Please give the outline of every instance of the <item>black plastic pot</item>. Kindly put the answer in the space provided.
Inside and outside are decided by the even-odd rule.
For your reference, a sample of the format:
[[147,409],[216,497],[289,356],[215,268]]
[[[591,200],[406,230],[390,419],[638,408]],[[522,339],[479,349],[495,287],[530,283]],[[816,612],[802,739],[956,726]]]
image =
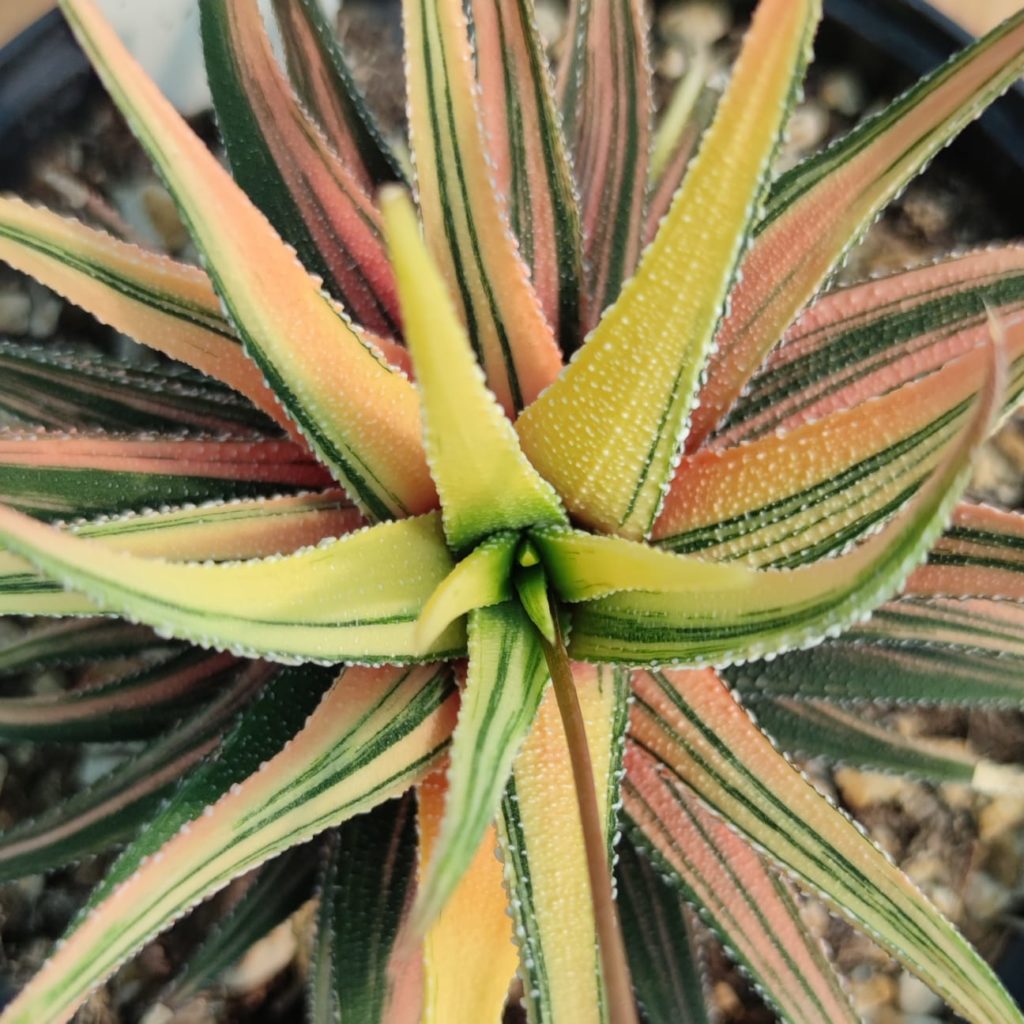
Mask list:
[[23,171],[34,146],[51,131],[62,124],[79,109],[94,84],[94,78],[88,63],[59,12],[53,11],[37,21],[0,51],[0,188],[13,188]]

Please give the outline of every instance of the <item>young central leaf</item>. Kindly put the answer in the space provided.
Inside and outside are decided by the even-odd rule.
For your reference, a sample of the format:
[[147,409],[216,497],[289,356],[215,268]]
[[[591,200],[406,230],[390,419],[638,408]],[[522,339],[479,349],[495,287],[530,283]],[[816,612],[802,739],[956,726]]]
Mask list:
[[413,207],[400,188],[387,188],[381,197],[387,236],[397,278],[407,342],[414,362],[421,397],[428,462],[441,499],[445,532],[452,549],[462,550],[494,532],[536,526],[566,524],[566,516],[554,491],[529,464],[520,449],[514,429],[487,388],[449,294],[422,241]]
[[728,93],[667,218],[636,273],[562,376],[523,413],[517,424],[524,451],[578,518],[600,529],[638,540],[650,529],[671,474],[702,369],[746,238],[753,227],[772,161],[805,67],[821,8],[818,0],[766,0],[758,9]]

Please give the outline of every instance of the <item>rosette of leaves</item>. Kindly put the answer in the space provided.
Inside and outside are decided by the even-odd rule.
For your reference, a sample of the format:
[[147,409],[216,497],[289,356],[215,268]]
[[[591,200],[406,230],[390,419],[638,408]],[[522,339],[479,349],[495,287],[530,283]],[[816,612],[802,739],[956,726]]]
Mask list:
[[771,171],[812,50],[820,0],[761,0],[716,113],[699,140],[685,98],[653,129],[647,34],[640,0],[573,3],[562,65],[549,68],[529,0],[404,0],[410,160],[374,126],[313,0],[275,3],[286,59],[279,65],[250,0],[199,0],[207,66],[230,173],[175,114],[87,0],[62,0],[67,19],[177,202],[205,269],[172,262],[10,197],[0,201],[0,257],[188,369],[117,367],[110,359],[4,345],[0,398],[12,425],[0,438],[0,612],[52,619],[0,651],[0,671],[88,662],[87,682],[61,695],[0,698],[0,733],[47,743],[150,738],[140,757],[0,840],[0,873],[13,878],[122,843],[108,875],[42,969],[5,1010],[3,1024],[60,1022],[149,939],[239,875],[250,887],[166,998],[193,993],[316,890],[317,928],[309,994],[313,1021],[498,1021],[517,972],[531,1021],[706,1021],[691,903],[786,1021],[855,1020],[844,988],[800,914],[799,891],[817,894],[976,1024],[1024,1020],[982,959],[857,826],[810,785],[786,754],[812,754],[995,790],[1020,782],[1013,768],[942,750],[865,722],[855,702],[1024,703],[1024,518],[961,501],[975,451],[1018,401],[1024,378],[1024,250],[1008,245],[818,296],[824,283],[887,201],[1024,69],[1024,13],[1007,22],[818,155],[776,178]]

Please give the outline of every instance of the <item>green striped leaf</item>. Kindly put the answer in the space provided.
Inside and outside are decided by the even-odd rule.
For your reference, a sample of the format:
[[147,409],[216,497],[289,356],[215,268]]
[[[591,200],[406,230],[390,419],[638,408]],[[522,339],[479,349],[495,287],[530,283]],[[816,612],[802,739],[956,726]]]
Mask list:
[[101,543],[51,528],[8,508],[0,508],[0,540],[52,578],[85,594],[96,606],[153,626],[163,635],[248,656],[267,656],[279,661],[402,663],[458,654],[465,648],[461,627],[450,627],[424,653],[416,635],[416,621],[427,599],[452,568],[437,514],[380,525],[279,558],[228,563],[172,563],[113,550]]
[[914,595],[937,595],[962,599],[972,597],[1021,601],[1024,597],[1024,515],[963,502],[956,510],[950,527],[935,545],[926,564],[918,569],[908,582],[906,593]]
[[585,264],[587,269],[584,333],[595,326],[602,312],[616,300],[625,281],[634,274],[641,252],[651,140],[652,101],[651,74],[647,50],[647,19],[642,0],[572,0],[567,31],[569,51],[559,70],[558,92],[562,116],[573,151],[576,177],[580,191]]
[[507,414],[514,416],[549,384],[561,368],[561,356],[551,326],[547,323],[510,229],[505,198],[495,185],[477,103],[477,85],[463,0],[403,0],[411,139],[417,174],[417,189],[427,242],[445,277],[492,391]]
[[406,377],[386,362],[375,342],[355,330],[280,238],[212,154],[141,71],[90,0],[61,0],[62,10],[105,85],[164,178],[199,249],[230,318],[275,394],[324,463],[369,514],[381,519],[424,512],[435,506],[436,498],[423,453],[416,393]]
[[181,778],[217,748],[222,735],[240,710],[266,682],[272,670],[265,664],[255,663],[217,699],[179,727],[148,746],[97,781],[51,807],[32,821],[21,822],[0,835],[0,880],[8,880],[58,867],[103,851],[135,835],[146,820],[161,812],[161,803],[172,791]]
[[410,796],[384,805],[345,823],[328,838],[328,854],[319,886],[320,894],[316,939],[309,981],[309,1018],[312,1024],[333,1024],[340,1019],[349,1024],[382,1024],[395,1019],[396,981],[389,974],[398,945],[399,929],[416,879],[416,814]]
[[480,87],[480,107],[498,192],[507,196],[510,223],[544,313],[563,349],[572,350],[582,337],[580,304],[583,273],[580,218],[573,177],[555,107],[547,58],[537,28],[534,0],[472,0],[471,10],[476,50],[476,72]]
[[184,968],[161,998],[161,1002],[176,1007],[181,1006],[203,991],[214,986],[220,977],[242,958],[249,948],[286,920],[313,895],[315,876],[313,852],[308,846],[299,846],[284,853],[257,871],[236,903],[191,954]]
[[212,654],[192,648],[163,657],[155,663],[95,685],[36,696],[0,698],[0,740],[46,742],[121,742],[145,738],[153,735],[210,697],[210,688],[224,683],[238,666],[237,659],[228,654]]
[[640,540],[652,526],[673,471],[700,377],[746,238],[751,231],[766,188],[771,164],[803,75],[820,12],[818,0],[766,0],[759,6],[727,93],[673,207],[631,281],[559,378],[516,422],[525,453],[544,478],[551,482],[577,520],[605,532]]
[[656,235],[662,219],[667,213],[697,150],[701,137],[712,121],[720,94],[706,85],[711,69],[708,54],[702,48],[687,52],[688,69],[676,86],[671,98],[659,113],[652,148],[649,176],[649,195],[645,221],[644,243],[649,244]]
[[[564,1021],[605,1021],[606,1013],[590,887],[576,796],[563,727],[552,691],[548,692],[516,761],[504,797],[499,825],[506,879],[519,947],[525,1006],[531,1023],[560,1024]],[[604,816],[610,864],[618,828],[619,784],[627,712],[628,674],[617,669],[576,664],[573,671],[583,715],[599,801]]]
[[566,524],[566,515],[552,487],[543,480],[523,456],[514,429],[485,384],[466,333],[443,282],[422,240],[412,205],[402,190],[388,189],[382,196],[390,251],[398,277],[404,320],[421,398],[428,463],[441,501],[445,531],[450,547],[459,551],[496,532],[536,525]]
[[404,173],[370,113],[333,31],[316,0],[272,0],[284,46],[288,71],[293,85],[303,104],[316,120],[333,149],[340,156],[348,170],[357,176],[369,192],[373,186],[389,181],[403,181]]
[[938,369],[989,338],[989,310],[1006,322],[1024,307],[1024,247],[1004,247],[955,257],[921,268],[834,291],[814,303],[789,332],[739,398],[713,443],[716,448],[731,446],[782,429],[789,430],[891,392],[906,383]]
[[160,857],[144,863],[88,913],[6,1011],[9,1022],[66,1021],[87,995],[148,939],[226,882],[314,835],[401,793],[431,770],[443,753],[454,722],[456,695],[449,675],[430,666],[406,671],[396,670],[348,669],[289,745],[162,847]]
[[753,661],[725,669],[726,676],[742,695],[764,695],[847,701],[915,702],[928,704],[1024,706],[1024,608],[1005,601],[921,601],[904,599],[878,608],[867,623],[854,627],[842,637],[826,641],[812,650],[791,652],[773,661]]
[[288,489],[317,488],[330,485],[330,476],[301,448],[291,441],[164,438],[133,439],[101,435],[0,432],[0,500],[42,519],[53,520],[122,513],[163,506],[275,494]]
[[117,330],[236,389],[287,430],[291,424],[254,363],[245,356],[236,334],[224,317],[216,295],[206,275],[197,268],[171,260],[120,241],[78,222],[10,197],[0,196],[0,260],[36,279]]
[[[970,401],[984,379],[989,358],[984,348],[976,348],[920,379],[856,406],[827,413],[822,418],[724,449],[703,450],[683,459],[652,536],[661,545],[682,553],[696,553],[711,559],[739,559],[758,567],[794,568],[846,550],[851,543],[889,519],[940,463],[951,441],[970,417]],[[1011,374],[1003,409],[1013,408],[1016,390],[1024,384],[1024,330],[1017,330],[1004,349]]]
[[[140,557],[157,557],[177,561],[219,562],[284,555],[331,537],[338,537],[356,530],[363,522],[358,512],[338,491],[321,494],[224,503],[138,514],[72,526],[75,533]],[[60,584],[36,572],[31,563],[13,553],[0,550],[0,613],[9,614],[58,615],[95,613],[99,608],[82,595],[65,592]]]
[[[98,662],[132,656],[147,650],[167,651],[171,646],[158,638],[147,628],[116,620],[100,619],[48,623],[29,629],[0,645],[0,675],[8,676],[34,669]],[[5,557],[0,553],[0,566]],[[4,587],[0,581],[0,595]]]
[[743,261],[742,276],[731,294],[730,314],[719,330],[686,444],[687,451],[695,451],[713,430],[767,354],[828,276],[881,210],[941,149],[1006,89],[1024,71],[1024,12],[1020,13],[919,82],[886,109],[862,122],[853,131],[774,182],[765,215],[758,226],[756,240]]
[[518,602],[511,601],[490,607],[477,609],[469,613],[468,636],[469,668],[457,726],[453,737],[444,815],[426,874],[419,886],[413,923],[424,932],[440,913],[472,861],[487,828],[497,813],[515,758],[531,726],[550,678],[542,649],[532,623]]
[[627,774],[624,783],[624,808],[631,821],[631,833],[679,892],[700,906],[705,917],[735,959],[748,972],[783,1020],[799,1024],[839,1023],[854,1024],[859,1020],[834,970],[825,957],[820,941],[807,932],[791,886],[771,873],[752,846],[702,806],[691,790],[675,784],[658,770],[657,762],[633,746],[626,754]]
[[766,855],[812,889],[822,894],[839,913],[864,930],[971,1022],[978,1024],[1020,1024],[1021,1015],[990,969],[950,923],[939,914],[880,850],[776,751],[712,671],[635,674],[631,735],[638,745],[657,760]]
[[386,258],[377,210],[363,182],[344,165],[295,96],[273,54],[258,6],[249,0],[210,0],[200,6],[205,63],[218,121],[234,179],[265,214],[283,240],[293,246],[307,270],[321,278],[329,292],[342,303],[355,320],[375,332],[395,337],[399,332],[397,298],[392,274]]
[[52,429],[100,429],[112,432],[148,431],[153,432],[186,431],[205,434],[278,434],[276,425],[233,391],[206,378],[178,367],[136,368],[101,354],[80,355],[71,350],[0,342],[0,415],[15,424]]
[[985,792],[1015,792],[1024,786],[1024,774],[1016,767],[996,764],[925,738],[909,737],[864,719],[863,715],[820,702],[795,701],[782,698],[753,700],[747,705],[761,726],[786,753],[809,757],[823,757],[833,762],[852,764],[868,769],[901,773],[939,782],[951,781],[968,783]]
[[847,554],[793,570],[761,570],[750,585],[741,588],[672,593],[623,593],[574,606],[570,650],[574,657],[632,663],[663,663],[671,660],[691,664],[708,663],[722,665],[816,644],[826,636],[846,629],[895,593],[941,533],[968,481],[973,452],[987,433],[997,404],[998,380],[989,379],[983,396],[976,400],[969,421],[948,444],[941,463],[901,513],[884,528]]
[[617,848],[617,899],[636,995],[648,1024],[713,1024],[708,1010],[712,995],[705,981],[700,943],[695,920],[684,899],[661,879],[649,861],[639,854],[629,838],[622,838]]

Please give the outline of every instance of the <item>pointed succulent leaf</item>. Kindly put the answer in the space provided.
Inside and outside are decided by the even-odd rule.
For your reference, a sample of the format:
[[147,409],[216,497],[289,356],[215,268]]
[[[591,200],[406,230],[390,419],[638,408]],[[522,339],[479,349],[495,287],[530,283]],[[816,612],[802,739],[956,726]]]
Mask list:
[[900,773],[938,782],[954,781],[970,784],[984,792],[1011,792],[1024,786],[1024,772],[1014,766],[996,764],[937,741],[905,735],[865,719],[863,715],[823,702],[772,698],[752,701],[747,705],[763,730],[787,753],[808,757],[823,757],[832,762],[851,764],[871,770]]
[[434,592],[424,606],[417,623],[417,642],[425,649],[453,622],[475,609],[485,608],[508,600],[512,596],[510,580],[517,542],[515,534],[498,534],[482,542],[465,558],[460,561]]
[[[351,532],[364,523],[360,515],[339,491],[317,494],[205,505],[105,519],[72,527],[75,533],[137,556],[182,561],[223,561],[268,557],[292,552]],[[8,551],[0,550],[0,612],[7,614],[58,615],[97,612],[97,606],[82,595],[64,591],[58,583],[36,572],[31,563]]]
[[932,265],[834,291],[815,302],[787,334],[740,397],[712,444],[723,449],[782,429],[789,430],[888,393],[966,353],[990,337],[989,310],[1007,323],[1024,308],[1024,247],[1008,246],[951,258]]
[[358,502],[377,519],[416,513],[431,509],[436,499],[423,454],[415,392],[406,377],[387,365],[376,346],[354,330],[213,156],[146,77],[99,14],[92,0],[62,0],[62,9],[111,94],[164,177],[208,266],[213,282],[245,344],[291,417],[297,422],[314,449]]
[[152,736],[209,697],[211,687],[223,683],[233,675],[238,663],[232,655],[189,648],[169,655],[146,667],[134,670],[94,686],[83,686],[73,690],[22,697],[0,697],[0,741],[27,740],[38,742],[125,742]]
[[187,432],[191,434],[277,435],[278,427],[241,396],[203,376],[176,367],[136,368],[110,357],[92,354],[81,358],[70,350],[54,350],[53,345],[37,346],[0,342],[0,414],[11,424],[52,429],[100,429],[110,432]]
[[984,706],[1024,707],[1024,608],[1016,603],[984,600],[902,600],[881,606],[865,624],[853,628],[840,638],[827,641],[812,650],[795,651],[772,661],[753,661],[724,670],[726,678],[743,696],[791,696],[808,699]]
[[773,186],[768,206],[731,298],[729,315],[720,329],[687,443],[687,451],[696,450],[725,414],[761,362],[829,274],[881,210],[957,134],[1024,72],[1024,11],[1010,19],[925,78],[881,112],[859,124],[850,134],[781,177]]
[[450,755],[444,816],[418,891],[414,923],[423,930],[441,913],[473,858],[499,807],[517,753],[530,729],[543,696],[549,676],[544,654],[528,616],[516,600],[491,607],[476,609],[469,614],[468,635],[469,669]]
[[236,389],[285,428],[291,424],[257,366],[245,354],[230,324],[224,319],[216,294],[203,271],[120,241],[80,223],[10,197],[0,196],[0,260],[30,275],[111,326],[150,347],[195,368]]
[[403,989],[389,973],[393,966],[400,931],[415,883],[417,839],[415,805],[410,795],[348,820],[328,837],[327,856],[318,886],[320,895],[316,924],[317,929],[309,982],[310,1024],[332,1024],[340,1018],[350,1024],[379,1024],[400,1019],[395,1010]]
[[258,4],[245,0],[210,0],[200,5],[205,64],[218,121],[233,177],[266,216],[284,241],[293,246],[306,269],[322,279],[326,288],[360,324],[377,333],[393,337],[400,333],[394,278],[387,260],[377,210],[364,184],[342,162],[294,94],[273,53]]
[[649,244],[654,238],[662,220],[667,213],[697,150],[701,137],[713,118],[719,94],[705,85],[711,69],[707,53],[700,48],[688,53],[688,68],[676,87],[664,110],[659,113],[659,123],[654,135],[649,176],[649,196],[645,220],[644,244]]
[[966,421],[947,444],[941,462],[903,511],[884,528],[847,554],[797,569],[760,571],[751,585],[730,591],[705,589],[695,593],[622,593],[574,607],[570,650],[574,657],[648,664],[669,661],[723,665],[818,643],[823,637],[850,626],[883,601],[893,596],[939,535],[967,483],[973,454],[987,433],[1002,390],[997,375],[986,382]]
[[905,594],[947,596],[959,599],[970,597],[1020,601],[1024,598],[1024,515],[980,505],[964,503],[957,508],[950,526],[931,551],[927,563],[919,568],[908,581]]
[[574,348],[581,336],[580,311],[583,270],[580,221],[573,176],[555,108],[547,59],[537,27],[534,0],[473,0],[471,9],[476,49],[476,71],[480,86],[480,107],[498,191],[507,197],[510,223],[548,323],[564,348]]
[[711,670],[634,674],[635,702],[630,727],[633,740],[767,855],[807,886],[823,895],[838,912],[870,935],[973,1024],[1019,1024],[1024,1019],[989,967],[955,929],[868,838],[783,758]]
[[411,140],[416,164],[418,192],[427,240],[456,300],[492,392],[508,415],[515,415],[549,384],[561,368],[561,356],[551,326],[547,323],[510,229],[503,195],[495,188],[476,98],[476,83],[463,0],[403,0],[409,95]]
[[663,880],[648,860],[638,852],[629,838],[623,837],[617,847],[616,892],[637,998],[649,1024],[712,1024],[709,1008],[711,995],[705,983],[699,933],[694,914],[682,896]]
[[315,874],[308,847],[301,846],[289,850],[255,872],[244,892],[223,918],[219,920],[190,956],[184,968],[161,998],[161,1002],[178,1007],[216,983],[223,974],[242,958],[250,947],[288,919],[313,894]]
[[631,822],[631,833],[675,887],[693,901],[740,965],[745,968],[785,1021],[795,1024],[817,1024],[821,1022],[855,1024],[859,1020],[833,968],[825,958],[820,942],[806,930],[790,885],[773,874],[748,842],[700,804],[693,792],[659,771],[656,761],[638,748],[628,744],[626,758],[627,772],[623,788],[624,809]]
[[760,207],[770,166],[803,75],[820,12],[818,0],[767,0],[759,7],[725,99],[671,210],[633,278],[559,379],[519,419],[517,426],[527,457],[558,491],[570,512],[588,525],[636,539],[650,530],[673,470],[695,397],[695,391],[745,240]]
[[95,782],[48,809],[33,820],[17,824],[0,835],[0,879],[7,880],[55,868],[108,849],[134,835],[145,822],[160,811],[162,801],[181,778],[215,750],[232,720],[267,680],[271,670],[266,664],[256,663],[243,673],[217,700]]
[[[95,605],[152,626],[162,633],[210,647],[283,661],[399,663],[425,659],[416,642],[415,623],[425,602],[452,567],[436,514],[380,525],[280,558],[220,564],[176,563],[138,557],[49,527],[10,509],[0,507],[0,540],[63,585],[82,591]],[[433,653],[447,657],[464,649],[462,630],[452,626],[430,646]]]
[[624,282],[635,272],[641,250],[651,142],[652,92],[647,47],[647,20],[643,0],[572,0],[566,34],[570,50],[560,69],[558,89],[562,115],[573,150],[576,177],[580,190],[585,262],[587,267],[585,329],[592,329],[603,311],[616,300]]
[[140,439],[99,434],[24,433],[6,430],[0,433],[0,493],[5,501],[43,518],[73,518],[104,513],[121,513],[150,507],[275,493],[288,488],[319,488],[331,482],[327,473],[301,448],[290,441],[207,438],[147,437]]
[[[971,415],[970,401],[982,385],[989,357],[984,348],[976,348],[925,377],[850,409],[829,413],[821,419],[725,449],[709,449],[684,457],[652,536],[661,545],[681,553],[697,553],[710,559],[741,559],[751,566],[793,568],[844,551],[851,543],[893,516],[942,460],[949,445]],[[1010,362],[1011,381],[1024,380],[1024,330],[1019,330],[1005,352]]]
[[429,666],[406,671],[394,669],[348,669],[289,745],[162,847],[161,856],[147,861],[89,912],[6,1011],[9,1022],[67,1021],[87,995],[148,939],[233,878],[314,835],[401,793],[431,769],[444,751],[453,725],[455,696],[448,673]]
[[100,664],[106,660],[127,657],[149,650],[165,651],[173,647],[155,636],[151,630],[130,623],[106,619],[86,619],[75,621],[48,623],[17,634],[0,645],[0,676],[14,675],[33,669],[84,663]]
[[[530,1021],[539,1024],[604,1020],[605,1006],[589,879],[577,801],[563,726],[553,692],[548,692],[516,762],[504,797],[500,827],[506,880],[515,922],[525,1003]],[[622,751],[627,712],[628,674],[617,669],[574,665],[573,670],[593,767],[599,807],[603,813],[609,860],[616,835]]]
[[531,538],[543,556],[545,568],[555,591],[562,600],[569,602],[589,601],[623,591],[696,592],[706,588],[722,591],[744,588],[755,584],[757,575],[745,567],[679,556],[617,537],[602,537],[580,531],[560,530],[531,531]]
[[272,0],[285,51],[287,66],[293,85],[306,109],[312,114],[348,170],[357,176],[367,191],[384,182],[403,180],[404,174],[394,154],[388,146],[368,109],[343,52],[317,0]]
[[497,531],[567,522],[555,490],[535,472],[522,453],[514,428],[488,390],[444,282],[421,238],[414,210],[404,192],[389,188],[382,197],[390,249],[398,278],[408,344],[412,354],[422,406],[427,457],[441,502],[445,531],[450,545],[458,551]]
[[0,500],[46,520],[120,513],[170,505],[275,494],[287,489],[324,487],[332,482],[324,468],[311,459],[305,448],[287,440],[232,440],[217,438],[148,437],[140,439],[94,434],[59,434],[0,431]]
[[[497,838],[494,826],[489,823],[453,893],[423,939],[423,1009],[419,1024],[497,1024],[502,1018],[509,986],[518,965],[507,898],[502,882],[502,865],[496,856]],[[420,883],[430,876],[442,837],[449,796],[444,772],[436,772],[419,787]]]

